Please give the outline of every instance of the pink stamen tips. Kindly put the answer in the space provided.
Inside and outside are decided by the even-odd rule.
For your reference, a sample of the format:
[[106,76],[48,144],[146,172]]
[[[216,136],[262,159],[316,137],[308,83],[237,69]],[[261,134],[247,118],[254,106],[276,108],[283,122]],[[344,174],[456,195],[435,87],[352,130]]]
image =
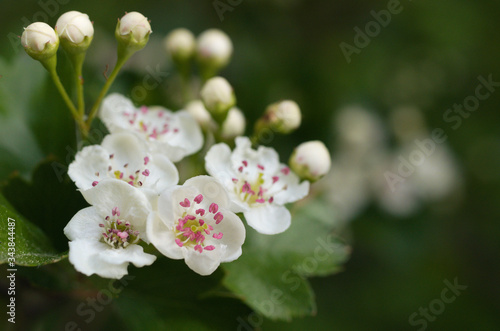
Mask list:
[[136,178],[132,175],[129,175],[129,179],[133,180]]
[[105,238],[109,238],[107,234],[106,233],[102,233],[102,234]]
[[203,209],[198,209],[194,212],[197,214],[201,216],[204,216],[205,212],[205,210]]
[[212,203],[209,208],[209,212],[215,214],[217,213],[218,209],[218,205],[216,203]]
[[214,233],[213,236],[213,238],[217,239],[221,239],[223,237],[223,233],[221,232],[220,232],[217,234]]
[[194,201],[199,204],[200,203],[203,201],[203,196],[204,195],[200,194],[194,198]]
[[201,219],[199,221],[200,226],[203,226],[205,223],[205,221]]
[[121,239],[125,239],[129,237],[129,234],[126,232],[120,232],[117,234]]
[[146,114],[148,111],[148,110],[147,106],[141,106],[140,111],[141,109],[142,114]]
[[150,160],[149,157],[145,156],[147,157],[144,157],[144,165],[147,165],[148,164]]
[[194,220],[197,218],[195,216],[191,215],[187,215],[185,218],[185,219],[190,220]]
[[273,184],[277,182],[279,179],[279,177],[277,176],[273,176],[272,178]]
[[[116,222],[119,226],[120,225],[123,223],[121,221],[117,219]],[[117,229],[116,231],[118,231]]]
[[104,227],[104,224],[99,224],[99,227]]
[[93,181],[92,184],[93,188],[94,187],[98,184],[98,181]]
[[132,185],[133,187],[134,185],[133,181],[129,181],[128,184]]
[[114,157],[114,154],[110,154],[109,157],[111,159],[115,158]]
[[120,216],[120,212],[118,208],[119,207],[114,207],[112,210],[112,215],[115,216]]
[[242,162],[245,167],[249,166],[248,165],[248,162],[245,160],[242,161]]
[[112,166],[108,166],[108,171],[111,171],[112,170]]
[[106,216],[105,220],[109,220],[111,218],[108,216]]
[[160,118],[163,117],[164,114],[163,111],[159,111],[158,113],[158,117]]
[[141,173],[145,176],[149,176],[150,174],[150,173],[149,169],[146,169]]
[[291,170],[287,167],[286,167],[282,169],[281,170],[281,171],[284,175],[288,175],[290,171]]
[[140,180],[138,183],[139,186],[142,186],[143,184]]
[[124,168],[127,168],[128,167],[128,163],[126,163],[125,165],[124,163]]
[[233,183],[235,183],[235,185],[238,181],[238,179],[234,178],[232,178]]
[[211,232],[213,229],[213,227],[211,225],[207,224],[208,226],[208,228]]
[[251,187],[249,183],[247,182],[246,181],[242,187],[242,193],[247,193],[251,191]]
[[198,251],[199,253],[203,253],[201,252],[203,251],[201,245],[197,244],[199,245],[197,245],[194,247],[195,251]]
[[124,175],[124,174],[122,171],[119,176],[120,179],[122,179]]
[[259,188],[258,196],[261,197],[263,196],[263,189],[261,185]]
[[273,196],[272,198],[271,196],[268,201],[270,203],[272,203],[274,200]]
[[173,133],[178,133],[179,131],[178,127],[177,129],[176,127],[173,131],[175,132]]
[[264,203],[265,201],[265,200],[261,198],[254,201],[258,202],[256,203]]
[[243,166],[240,166],[238,169],[239,172],[243,172]]
[[95,176],[99,177],[99,172],[97,172],[96,171]]
[[204,250],[211,251],[215,249],[216,248],[212,245],[210,245],[203,248],[206,249]]
[[185,197],[184,201],[180,202],[179,204],[183,207],[187,208],[190,207],[190,201],[186,198]]
[[220,213],[217,213],[214,217],[215,221],[216,219],[216,224],[219,224],[223,219],[223,214],[219,212]]
[[176,238],[175,240],[176,244],[180,247],[183,247],[183,244],[180,239]]
[[264,169],[265,168],[261,165],[257,165],[258,168],[263,171]]

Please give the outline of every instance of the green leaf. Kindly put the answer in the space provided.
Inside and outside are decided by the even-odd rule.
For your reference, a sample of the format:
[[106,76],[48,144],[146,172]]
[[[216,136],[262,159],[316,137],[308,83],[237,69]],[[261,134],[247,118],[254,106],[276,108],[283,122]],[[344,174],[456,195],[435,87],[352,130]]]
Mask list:
[[66,174],[67,166],[56,158],[50,157],[38,165],[33,173],[30,181],[26,180],[18,174],[11,177],[8,182],[1,186],[1,191],[5,197],[14,207],[18,212],[35,224],[48,234],[52,243],[57,251],[63,251],[68,249],[68,240],[64,234],[63,229],[76,212],[88,206],[81,194],[73,183]]
[[243,301],[256,311],[264,316],[274,320],[290,320],[294,317],[312,315],[316,313],[314,294],[306,278],[310,276],[324,276],[340,271],[349,254],[349,248],[342,244],[332,232],[336,222],[332,218],[333,212],[327,204],[309,200],[308,204],[298,209],[292,217],[292,225],[288,230],[281,234],[270,236],[260,234],[251,228],[247,228],[247,236],[242,255],[238,260],[228,264],[222,264],[227,274],[223,281],[226,287],[241,297]]
[[[16,212],[3,196],[0,194],[0,264],[7,263],[9,258],[9,247],[15,248],[15,264],[23,266],[37,266],[57,262],[66,257],[65,254],[59,254],[55,251],[46,235],[37,227]],[[8,245],[13,242],[15,245]],[[13,233],[12,237],[9,233]],[[13,241],[9,239],[13,237]]]

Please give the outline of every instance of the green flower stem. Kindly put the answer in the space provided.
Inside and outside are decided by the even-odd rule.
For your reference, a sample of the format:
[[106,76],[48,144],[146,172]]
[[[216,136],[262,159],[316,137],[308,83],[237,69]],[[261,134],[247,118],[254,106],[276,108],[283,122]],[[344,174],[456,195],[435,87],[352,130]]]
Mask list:
[[83,118],[85,114],[85,110],[84,91],[83,82],[82,69],[85,56],[85,51],[70,57],[74,68],[75,74],[75,80],[77,92],[78,109],[79,115]]
[[86,137],[88,133],[87,127],[83,119],[83,115],[80,115],[77,110],[67,93],[64,87],[61,82],[54,65],[47,65],[44,63],[42,63],[48,71],[56,87],[73,116],[79,127],[82,132],[82,136]]
[[102,100],[108,91],[120,70],[133,53],[134,52],[124,52],[120,54],[120,51],[118,57],[117,62],[111,74],[107,80],[100,93],[98,97],[89,114],[86,124],[89,128],[93,120],[96,115],[97,111]]

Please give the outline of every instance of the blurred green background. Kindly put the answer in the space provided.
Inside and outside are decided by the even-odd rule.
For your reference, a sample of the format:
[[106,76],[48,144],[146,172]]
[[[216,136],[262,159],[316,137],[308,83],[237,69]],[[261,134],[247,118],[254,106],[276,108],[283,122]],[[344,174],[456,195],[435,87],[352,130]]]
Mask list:
[[[418,107],[423,113],[429,128],[443,128],[448,136],[448,142],[461,170],[464,190],[461,201],[450,209],[436,203],[427,205],[409,217],[393,217],[373,203],[350,223],[344,234],[352,247],[352,255],[343,272],[330,277],[312,279],[318,305],[317,316],[297,319],[290,323],[256,320],[259,327],[266,330],[418,330],[423,324],[410,325],[409,317],[440,297],[446,280],[468,286],[453,302],[445,305],[444,311],[427,324],[428,330],[494,330],[500,328],[500,226],[500,129],[500,90],[494,92],[455,130],[442,119],[445,111],[474,93],[480,75],[500,82],[499,2],[484,0],[401,1],[401,12],[392,16],[389,24],[347,62],[339,45],[343,42],[354,45],[355,27],[361,28],[374,19],[371,12],[387,9],[388,1],[345,1],[265,0],[220,1],[232,8],[219,16],[212,1],[78,1],[64,0],[42,1],[4,1],[0,2],[0,56],[9,64],[19,57],[28,57],[14,36],[21,34],[28,21],[41,20],[53,25],[62,12],[76,10],[87,13],[94,22],[96,33],[84,70],[88,100],[95,98],[104,80],[102,76],[105,66],[114,64],[115,42],[113,36],[116,20],[126,11],[139,11],[150,19],[153,31],[150,44],[131,60],[112,89],[127,94],[151,71],[159,69],[165,79],[140,102],[162,104],[175,109],[179,106],[171,96],[176,94],[176,74],[161,45],[162,38],[174,28],[185,27],[197,34],[212,27],[224,30],[232,39],[235,49],[232,62],[221,72],[234,86],[240,107],[252,124],[269,103],[285,98],[297,100],[303,112],[303,126],[289,137],[276,137],[273,143],[285,160],[296,145],[305,140],[319,139],[325,142],[335,158],[336,150],[334,124],[336,112],[346,104],[359,103],[385,119],[395,107],[409,105]],[[48,154],[65,159],[67,141],[58,143],[48,130],[40,128],[36,131],[41,138],[37,154],[31,156],[33,166]],[[239,307],[244,320],[227,321],[221,329],[250,329],[249,311]],[[39,109],[38,116],[51,125],[71,125],[71,118],[51,118],[50,109]],[[17,167],[13,162],[0,165],[2,181]],[[28,86],[44,72],[36,66],[32,77],[18,77]],[[55,317],[57,305],[50,305],[42,314]],[[44,292],[38,299],[44,301],[44,294],[57,302],[57,295]],[[0,84],[10,84],[6,75],[0,71]],[[15,98],[30,98],[19,91]],[[112,311],[127,309],[116,304]],[[35,320],[41,316],[33,311],[31,315]]]

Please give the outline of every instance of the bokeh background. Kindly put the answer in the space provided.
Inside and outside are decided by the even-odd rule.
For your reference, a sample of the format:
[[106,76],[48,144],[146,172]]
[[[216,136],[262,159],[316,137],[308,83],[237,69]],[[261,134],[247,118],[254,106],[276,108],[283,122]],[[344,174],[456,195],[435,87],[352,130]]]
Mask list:
[[[240,107],[251,124],[259,117],[268,104],[286,98],[297,100],[303,112],[303,126],[288,137],[275,137],[272,143],[285,159],[297,144],[305,140],[320,139],[328,146],[334,159],[350,150],[342,144],[342,122],[338,114],[354,104],[379,120],[384,152],[398,157],[402,141],[396,132],[420,128],[423,120],[429,132],[438,127],[447,134],[446,147],[452,167],[441,167],[434,178],[440,188],[439,178],[452,172],[456,186],[437,199],[418,198],[418,207],[400,214],[378,202],[382,191],[377,185],[357,187],[351,200],[359,204],[359,195],[368,196],[350,216],[342,220],[342,234],[352,247],[352,256],[338,275],[310,280],[318,298],[317,316],[296,319],[289,323],[264,320],[259,327],[265,330],[423,330],[422,324],[410,325],[409,317],[440,297],[446,280],[468,286],[442,312],[426,323],[428,330],[495,330],[500,328],[500,228],[500,129],[500,88],[480,103],[475,112],[467,112],[457,129],[443,117],[446,111],[475,93],[481,76],[500,82],[499,2],[484,0],[400,1],[401,12],[391,16],[391,21],[370,39],[369,44],[351,55],[349,64],[341,49],[341,42],[353,45],[357,27],[364,31],[366,24],[374,19],[371,12],[387,9],[388,1],[343,1],[265,0],[219,1],[232,8],[219,15],[212,1],[98,1],[94,0],[12,1],[1,0],[0,5],[0,55],[7,66],[26,54],[12,36],[20,35],[27,21],[41,20],[53,25],[62,12],[77,10],[87,13],[94,22],[96,33],[84,70],[89,100],[96,96],[104,80],[102,76],[105,66],[114,64],[115,43],[113,34],[117,18],[127,11],[138,10],[150,19],[153,31],[149,45],[131,60],[112,89],[126,94],[141,83],[144,76],[158,68],[161,73],[158,87],[136,101],[178,108],[176,74],[162,46],[162,38],[174,28],[185,27],[197,34],[209,28],[220,28],[230,36],[235,48],[232,62],[221,72],[234,86]],[[53,329],[37,319],[57,315],[58,293],[37,292],[28,297],[37,309],[18,316],[31,316],[35,322],[27,325],[41,330]],[[49,130],[38,129],[40,156],[67,157],[66,142],[58,143]],[[351,189],[352,182],[328,179],[316,188],[329,199]],[[394,111],[409,107],[419,114],[403,123],[394,124]],[[52,118],[47,109],[36,117],[44,123],[66,125],[72,122]],[[16,166],[14,161],[0,165],[2,180],[6,179]],[[40,66],[39,73],[16,78],[27,84],[44,72]],[[375,178],[361,167],[358,176],[369,182]],[[239,321],[225,323],[221,329],[237,329]],[[4,98],[31,98],[21,92]],[[109,311],[132,308],[113,304]],[[402,198],[397,204],[406,204],[405,194],[396,192]],[[109,323],[133,325],[110,319]],[[250,312],[238,307],[243,317]],[[31,165],[41,160],[32,156]],[[39,310],[45,300],[51,304]],[[4,76],[0,84],[10,84]],[[374,173],[379,180],[384,171]],[[11,134],[4,131],[2,139]]]

